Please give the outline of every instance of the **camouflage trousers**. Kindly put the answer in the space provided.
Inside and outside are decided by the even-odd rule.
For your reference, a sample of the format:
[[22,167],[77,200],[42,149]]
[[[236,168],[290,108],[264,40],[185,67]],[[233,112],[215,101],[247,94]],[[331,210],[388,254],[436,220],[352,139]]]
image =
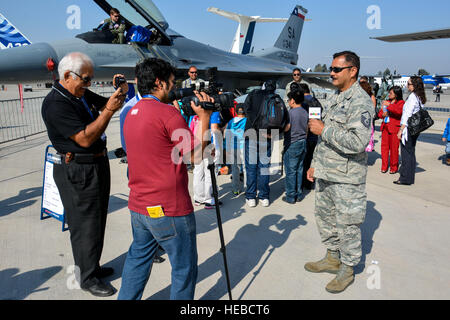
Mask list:
[[359,262],[362,254],[361,245],[361,234],[360,225],[364,222],[366,211],[366,201],[367,197],[365,189],[366,185],[362,184],[357,185],[332,182],[320,179],[316,179],[315,198],[315,215],[316,221],[322,242],[328,249],[340,252],[340,259],[342,263],[351,266],[356,266]]

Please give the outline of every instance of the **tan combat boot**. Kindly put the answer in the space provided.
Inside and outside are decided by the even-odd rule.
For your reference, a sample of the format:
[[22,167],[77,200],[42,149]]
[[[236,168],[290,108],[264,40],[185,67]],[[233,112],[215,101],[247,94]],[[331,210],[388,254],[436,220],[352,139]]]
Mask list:
[[316,262],[310,262],[306,263],[304,267],[307,271],[317,273],[326,272],[330,273],[335,274],[339,271],[340,262],[339,257],[339,253],[340,252],[336,251],[327,250],[326,256],[323,259]]
[[354,278],[353,267],[351,266],[346,265],[342,263],[336,276],[326,287],[326,290],[331,293],[339,293],[343,291],[350,285],[354,282]]

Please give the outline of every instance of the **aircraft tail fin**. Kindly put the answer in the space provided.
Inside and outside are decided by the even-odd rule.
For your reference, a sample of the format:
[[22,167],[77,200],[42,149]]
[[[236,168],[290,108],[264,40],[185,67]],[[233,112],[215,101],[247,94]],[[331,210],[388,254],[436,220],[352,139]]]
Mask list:
[[0,49],[5,49],[9,48],[22,46],[31,44],[31,42],[12,24],[0,13]]
[[287,22],[275,43],[273,48],[264,49],[254,54],[254,55],[276,60],[280,60],[286,63],[296,65],[298,60],[298,55],[297,53],[303,28],[305,17],[308,11],[300,5],[297,5],[292,12]]
[[206,11],[217,14],[229,19],[233,20],[239,23],[235,36],[233,40],[232,45],[230,52],[241,54],[248,54],[250,51],[256,23],[265,22],[285,22],[289,19],[281,18],[263,18],[259,16],[247,16],[240,14],[223,10],[213,7],[209,7]]
[[294,9],[289,19],[275,43],[274,47],[292,52],[297,53],[299,45],[300,39],[307,10],[302,7],[297,5]]

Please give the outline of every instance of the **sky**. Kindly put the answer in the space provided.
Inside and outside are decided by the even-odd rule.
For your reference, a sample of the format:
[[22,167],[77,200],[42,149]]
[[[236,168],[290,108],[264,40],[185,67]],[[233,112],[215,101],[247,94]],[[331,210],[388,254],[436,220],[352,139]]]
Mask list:
[[[170,28],[188,38],[228,51],[237,28],[236,22],[206,11],[209,6],[246,15],[279,18],[287,18],[298,3],[309,11],[305,18],[313,20],[305,22],[299,46],[299,66],[305,69],[312,68],[317,64],[330,64],[333,53],[348,49],[357,53],[361,58],[361,74],[374,74],[387,68],[400,74],[415,75],[420,67],[433,74],[450,73],[450,39],[394,43],[388,43],[368,38],[386,35],[425,31],[436,29],[449,28],[450,0],[437,0],[430,2],[415,0],[321,0],[218,0],[214,1],[198,0],[153,0],[166,19]],[[79,33],[90,31],[108,16],[91,0],[0,0],[0,12],[32,42],[49,42],[73,37]],[[253,44],[255,50],[273,46],[283,27],[284,23],[263,23],[256,26]],[[80,10],[80,22],[79,29],[68,29],[67,22],[73,14],[69,9],[76,5]],[[370,8],[379,9],[379,15]]]

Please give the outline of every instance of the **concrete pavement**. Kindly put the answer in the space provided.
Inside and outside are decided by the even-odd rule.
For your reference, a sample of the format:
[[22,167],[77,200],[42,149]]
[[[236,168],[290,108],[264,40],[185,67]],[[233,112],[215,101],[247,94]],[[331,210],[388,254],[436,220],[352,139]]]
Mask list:
[[[329,274],[313,274],[304,270],[303,264],[323,257],[325,249],[321,244],[314,217],[314,190],[301,202],[291,206],[281,200],[284,190],[284,178],[277,174],[271,177],[271,205],[266,207],[247,208],[243,193],[237,197],[232,194],[230,175],[218,177],[222,217],[232,289],[234,299],[254,300],[285,299],[450,299],[450,256],[448,248],[450,241],[450,211],[448,192],[450,188],[450,168],[442,163],[444,147],[441,137],[448,114],[436,112],[432,114],[436,124],[420,136],[416,149],[417,165],[416,184],[411,186],[399,186],[392,183],[399,175],[381,174],[380,131],[375,132],[375,152],[369,153],[369,171],[367,181],[368,202],[366,220],[362,226],[363,255],[354,284],[341,294],[333,295],[325,291],[325,285],[335,277]],[[0,145],[0,283],[0,299],[68,299],[117,299],[117,294],[107,298],[97,298],[79,289],[74,288],[73,275],[69,273],[73,260],[68,231],[61,233],[61,223],[53,218],[39,221],[45,147],[50,143],[45,133],[25,140]],[[120,146],[118,117],[114,117],[107,130],[112,179],[110,205],[101,264],[115,268],[115,274],[105,280],[120,290],[122,268],[132,237],[127,203],[128,191],[125,164],[120,164],[111,151]],[[228,299],[223,272],[223,264],[215,211],[195,207],[198,234],[199,274],[195,299]],[[167,299],[169,295],[171,267],[168,260],[154,266],[142,299]],[[192,191],[192,175],[190,175],[190,188]]]

